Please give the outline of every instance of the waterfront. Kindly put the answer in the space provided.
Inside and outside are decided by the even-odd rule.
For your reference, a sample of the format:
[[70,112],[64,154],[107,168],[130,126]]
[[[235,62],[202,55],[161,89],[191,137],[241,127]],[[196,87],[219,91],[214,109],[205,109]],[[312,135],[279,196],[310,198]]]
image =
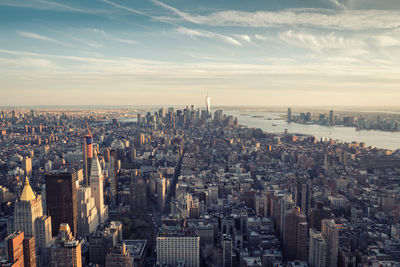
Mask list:
[[[400,148],[400,132],[392,132],[373,130],[366,130],[356,131],[356,127],[332,126],[325,126],[313,124],[308,124],[288,123],[282,119],[287,114],[280,112],[275,112],[244,109],[237,107],[231,107],[229,108],[224,108],[224,113],[231,115],[238,118],[239,124],[252,128],[259,128],[269,133],[283,133],[287,129],[289,133],[312,135],[319,139],[323,138],[332,139],[344,142],[351,142],[355,141],[360,142],[364,142],[368,146],[396,150]],[[133,113],[140,113],[145,114],[149,112],[153,113],[159,110],[153,107],[146,107],[138,112],[136,111],[128,115],[132,116]],[[122,122],[138,121],[135,117],[119,117],[118,119]],[[214,112],[219,108],[216,108],[211,111]]]
[[400,132],[389,132],[373,130],[366,130],[356,131],[356,127],[332,126],[326,126],[311,124],[306,124],[288,123],[284,120],[281,119],[283,114],[281,113],[259,112],[244,112],[236,110],[230,110],[226,112],[237,117],[240,124],[244,125],[251,128],[260,128],[264,131],[271,133],[283,133],[287,129],[289,133],[294,133],[312,135],[319,139],[324,138],[337,140],[345,142],[351,142],[355,141],[360,142],[365,142],[369,146],[394,150],[400,149]]

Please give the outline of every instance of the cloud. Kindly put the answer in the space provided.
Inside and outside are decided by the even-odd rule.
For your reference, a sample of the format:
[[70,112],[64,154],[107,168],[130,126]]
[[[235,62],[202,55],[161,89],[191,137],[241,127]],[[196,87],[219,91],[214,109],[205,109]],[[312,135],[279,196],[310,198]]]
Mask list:
[[361,51],[365,49],[365,44],[360,40],[338,36],[334,33],[326,34],[314,34],[306,32],[295,32],[291,30],[277,34],[279,38],[286,43],[293,46],[308,49],[319,52],[330,50],[349,50],[353,52],[357,49]]
[[344,10],[347,10],[347,7],[342,3],[338,1],[340,0],[330,0],[330,1],[334,6]]
[[251,37],[248,35],[236,34],[235,36],[240,39],[247,42],[252,43]]
[[17,59],[13,58],[0,58],[0,65],[4,65],[22,67],[46,68],[56,68],[55,64],[49,60],[41,58],[22,57]]
[[187,21],[198,24],[202,23],[201,22],[201,20],[196,19],[196,17],[189,15],[189,14],[179,10],[160,1],[156,0],[152,0],[150,1],[157,5],[171,11],[175,14]]
[[66,46],[71,46],[68,44],[63,42],[52,38],[37,34],[37,33],[21,31],[17,31],[17,35],[18,34],[21,36],[33,39],[44,41],[61,45]]
[[213,38],[218,39],[229,44],[231,44],[237,46],[241,46],[242,44],[237,40],[229,36],[220,34],[214,32],[206,31],[202,31],[191,29],[184,27],[180,27],[176,29],[178,33],[192,37],[200,37]]
[[119,38],[109,34],[104,31],[104,30],[93,28],[94,29],[89,29],[94,32],[99,33],[108,39],[114,41],[122,43],[131,44],[137,44],[137,42],[133,40]]
[[270,39],[267,37],[259,34],[255,34],[254,38],[258,40],[263,40],[264,41]]
[[[157,17],[158,20],[169,22],[185,21],[201,25],[232,27],[248,27],[263,28],[283,26],[295,26],[315,27],[331,29],[347,29],[351,30],[376,29],[394,29],[400,27],[400,10],[347,10],[311,9],[294,9],[278,11],[264,11],[248,12],[232,10],[213,12],[207,15],[199,15],[187,13],[165,4],[157,0],[151,0],[155,3],[171,11],[180,17]],[[337,5],[341,6],[340,1],[332,0]],[[346,9],[343,4],[342,9]]]
[[92,10],[83,9],[74,7],[56,2],[41,0],[32,0],[28,1],[14,0],[10,1],[6,0],[4,1],[0,1],[0,6],[9,6],[23,8],[27,8],[43,10],[65,11],[77,12],[81,13],[94,14],[101,13],[100,11],[91,9]]
[[145,16],[150,17],[151,17],[151,16],[145,13],[138,10],[127,7],[116,3],[111,1],[105,0],[100,0],[103,2],[118,8],[126,10],[132,13]]

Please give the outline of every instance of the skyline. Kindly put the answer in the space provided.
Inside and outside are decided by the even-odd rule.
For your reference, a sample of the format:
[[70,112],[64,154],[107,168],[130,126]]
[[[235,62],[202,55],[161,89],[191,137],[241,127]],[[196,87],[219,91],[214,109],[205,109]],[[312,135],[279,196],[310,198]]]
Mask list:
[[400,2],[392,0],[378,2],[356,0],[340,1],[336,0],[306,1],[254,1],[251,5],[238,1],[202,1],[200,5],[194,1],[114,1],[105,0],[85,2],[75,1],[62,2],[36,0],[32,1],[0,1],[0,33],[3,37],[0,46],[0,73],[1,106],[49,105],[174,105],[185,103],[203,106],[205,96],[208,90],[212,106],[370,106],[395,106],[400,93],[397,89],[400,83]]

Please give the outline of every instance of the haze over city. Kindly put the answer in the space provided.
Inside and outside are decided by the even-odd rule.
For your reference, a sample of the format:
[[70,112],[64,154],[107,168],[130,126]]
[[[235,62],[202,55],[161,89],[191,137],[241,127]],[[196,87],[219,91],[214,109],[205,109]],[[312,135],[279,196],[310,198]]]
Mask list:
[[1,96],[0,105],[150,105],[203,104],[207,90],[215,105],[278,105],[381,106],[396,105],[399,97],[400,71],[400,2],[396,0],[377,1],[369,0],[311,0],[291,1],[287,0],[255,1],[195,1],[191,0],[161,1],[157,0],[139,1],[14,1],[0,1],[0,88]]

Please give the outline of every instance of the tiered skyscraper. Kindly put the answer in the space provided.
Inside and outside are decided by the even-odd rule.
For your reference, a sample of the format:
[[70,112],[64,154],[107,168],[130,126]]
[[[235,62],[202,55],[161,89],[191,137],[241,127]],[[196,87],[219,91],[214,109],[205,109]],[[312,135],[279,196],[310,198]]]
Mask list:
[[14,209],[14,229],[17,231],[23,231],[26,238],[27,237],[34,237],[35,247],[38,253],[36,254],[43,256],[44,252],[46,246],[49,245],[52,239],[51,226],[51,216],[43,216],[42,200],[40,195],[36,196],[35,195],[29,183],[28,177],[26,178],[25,183],[20,199],[16,201]]
[[94,153],[94,157],[92,161],[91,169],[90,182],[91,194],[95,201],[95,204],[99,218],[100,223],[104,223],[108,218],[108,207],[104,205],[104,189],[103,191],[104,183],[104,176],[102,172],[98,157],[96,153]]
[[80,241],[74,239],[68,224],[64,223],[60,225],[57,238],[55,244],[51,247],[50,252],[51,266],[67,266],[80,267],[82,266],[81,245]]

